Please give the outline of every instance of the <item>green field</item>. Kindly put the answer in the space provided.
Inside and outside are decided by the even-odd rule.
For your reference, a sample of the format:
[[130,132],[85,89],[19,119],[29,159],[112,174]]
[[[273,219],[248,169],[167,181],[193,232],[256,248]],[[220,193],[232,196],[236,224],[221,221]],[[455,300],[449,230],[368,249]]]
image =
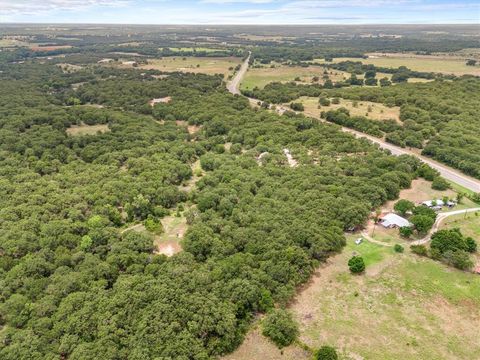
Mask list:
[[[435,72],[448,74],[463,75],[465,74],[480,75],[480,66],[466,66],[466,60],[457,58],[436,57],[423,57],[419,55],[410,57],[391,55],[393,56],[381,56],[373,58],[364,59],[356,58],[335,58],[333,62],[352,61],[360,61],[365,64],[372,64],[376,66],[382,67],[397,68],[401,66],[405,66],[414,71]],[[320,59],[315,62],[323,63],[324,59]]]
[[[300,324],[300,342],[314,349],[326,344],[334,346],[339,350],[341,359],[401,360],[434,359],[475,359],[480,350],[478,338],[478,319],[480,315],[480,277],[449,268],[437,262],[415,256],[407,250],[404,254],[393,253],[393,249],[365,242],[356,246],[353,241],[357,236],[350,236],[343,253],[329,260],[327,265],[322,266],[307,287],[301,291],[290,308]],[[233,360],[244,360],[258,358],[267,352],[275,353],[275,348],[257,331],[252,331],[243,345],[226,359]],[[352,253],[363,255],[367,265],[366,274],[358,276],[349,274],[347,262]],[[284,349],[285,359],[311,359],[311,355],[296,345]]]
[[[317,75],[320,79],[320,83],[324,71],[324,67],[314,66],[305,67],[295,66],[291,66],[275,65],[275,68],[268,67],[254,68],[250,68],[246,74],[240,86],[243,89],[252,89],[257,86],[257,87],[262,88],[270,82],[287,82],[292,81],[298,76],[305,83],[311,83],[313,77]],[[332,81],[341,81],[349,77],[349,74],[336,70],[329,70],[329,76]]]

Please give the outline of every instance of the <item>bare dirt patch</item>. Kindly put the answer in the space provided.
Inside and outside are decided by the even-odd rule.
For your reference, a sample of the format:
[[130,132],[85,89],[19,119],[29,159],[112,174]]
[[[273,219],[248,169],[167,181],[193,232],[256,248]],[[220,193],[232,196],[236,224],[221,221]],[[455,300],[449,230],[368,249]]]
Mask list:
[[162,103],[168,103],[172,100],[170,96],[166,96],[168,97],[158,98],[151,99],[149,102],[149,105],[153,107],[155,104]]
[[180,242],[184,235],[187,228],[186,218],[182,216],[169,216],[162,219],[161,221],[164,231],[161,235],[157,235],[154,239],[154,243],[157,248],[156,254],[162,254],[168,256],[172,256],[177,253],[182,251],[181,247]]
[[93,135],[95,135],[99,133],[103,133],[111,131],[110,130],[108,126],[108,125],[103,124],[93,125],[89,125],[84,124],[80,125],[73,125],[70,127],[66,129],[66,133],[71,136]]
[[297,346],[292,345],[282,350],[279,349],[271,342],[261,334],[260,329],[257,328],[248,333],[241,346],[233,353],[223,357],[223,360],[277,360],[281,359],[288,360],[304,360],[311,359],[311,354]]

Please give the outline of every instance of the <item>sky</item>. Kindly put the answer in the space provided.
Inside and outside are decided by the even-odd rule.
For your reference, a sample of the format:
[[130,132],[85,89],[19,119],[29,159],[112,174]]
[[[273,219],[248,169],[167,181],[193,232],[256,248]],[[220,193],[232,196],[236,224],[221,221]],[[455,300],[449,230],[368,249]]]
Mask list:
[[445,24],[470,23],[479,24],[480,32],[480,0],[0,0],[0,22],[59,23],[177,24],[257,24],[261,25],[276,24],[432,24],[438,23]]

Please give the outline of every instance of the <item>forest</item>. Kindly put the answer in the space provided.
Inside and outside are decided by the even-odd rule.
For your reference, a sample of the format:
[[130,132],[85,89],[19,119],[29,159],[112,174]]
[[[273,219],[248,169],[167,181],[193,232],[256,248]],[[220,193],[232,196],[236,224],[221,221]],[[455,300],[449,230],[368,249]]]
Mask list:
[[[395,198],[418,174],[419,162],[410,156],[394,157],[365,141],[340,132],[336,125],[323,124],[300,115],[280,116],[264,110],[251,109],[246,98],[228,93],[220,76],[173,73],[159,79],[158,72],[140,72],[135,69],[107,69],[94,65],[68,75],[55,65],[28,61],[22,64],[1,64],[0,169],[1,181],[0,232],[0,358],[7,359],[99,358],[104,359],[207,359],[232,351],[240,344],[255,314],[290,301],[297,287],[307,281],[318,264],[341,250],[345,243],[344,230],[364,223],[372,208]],[[178,213],[183,208],[189,225],[182,243],[183,251],[172,257],[154,254],[153,238],[133,231],[121,232],[127,225]],[[78,125],[105,124],[110,131],[93,135],[69,136],[65,130]],[[181,185],[192,177],[191,165],[199,159],[205,173],[191,193],[181,189]],[[293,169],[287,163],[282,149],[289,148],[301,165]],[[191,134],[175,121],[185,120],[200,127],[199,133]],[[147,102],[153,97],[170,96],[173,101],[151,107]],[[268,152],[261,167],[256,160],[258,154]],[[76,90],[70,85],[81,82]]]
[[264,89],[243,90],[244,95],[263,100],[269,103],[281,103],[294,100],[302,96],[325,98],[333,98],[337,97],[357,101],[378,102],[390,107],[399,106],[401,124],[387,118],[382,121],[373,120],[363,116],[351,117],[347,109],[332,111],[318,110],[326,120],[362,131],[378,137],[385,137],[387,141],[400,146],[422,149],[422,154],[429,156],[476,178],[480,178],[480,141],[478,134],[480,123],[477,112],[480,105],[480,79],[470,76],[465,76],[449,80],[441,77],[432,82],[422,83],[411,83],[401,82],[393,86],[346,86],[346,84],[334,84],[330,86],[317,84],[275,83],[268,84]]

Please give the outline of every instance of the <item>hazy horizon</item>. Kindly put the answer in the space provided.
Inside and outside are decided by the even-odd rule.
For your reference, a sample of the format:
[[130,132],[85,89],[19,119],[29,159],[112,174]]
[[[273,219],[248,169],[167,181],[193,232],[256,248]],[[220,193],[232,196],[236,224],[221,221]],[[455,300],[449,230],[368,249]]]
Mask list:
[[0,23],[77,24],[185,25],[344,25],[431,24],[467,24],[478,25],[480,21],[480,6],[477,0],[405,0],[401,1],[383,0],[325,0],[321,1],[303,0],[182,0],[178,1],[166,0],[155,1],[149,0],[46,0],[41,2],[30,0],[5,1],[0,0]]

